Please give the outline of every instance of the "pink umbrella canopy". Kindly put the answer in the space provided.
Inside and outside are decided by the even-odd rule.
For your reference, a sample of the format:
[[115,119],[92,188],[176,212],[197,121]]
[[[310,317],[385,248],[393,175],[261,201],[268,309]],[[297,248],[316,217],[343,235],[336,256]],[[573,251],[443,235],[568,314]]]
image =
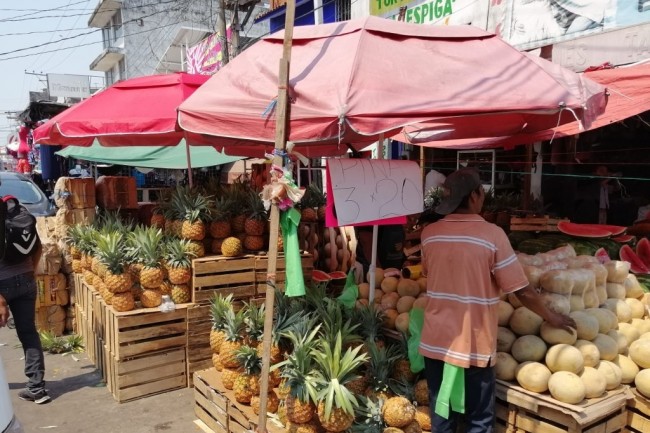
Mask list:
[[[407,126],[429,121],[424,127],[430,132],[438,132],[446,139],[508,135],[517,131],[547,129],[579,118],[586,125],[604,110],[607,98],[605,88],[561,67],[519,52],[497,36],[470,26],[424,26],[372,17],[362,19],[316,26],[302,26],[294,29],[290,74],[290,96],[289,139],[300,152],[309,156],[324,156],[344,153],[349,143],[356,147],[376,140],[379,134],[391,137]],[[237,57],[179,106],[178,122],[181,128],[226,149],[230,154],[252,155],[271,150],[275,139],[275,101],[278,91],[278,62],[282,55],[284,34],[280,32],[263,39]]]
[[104,146],[129,146],[133,145],[176,146],[185,135],[177,124],[177,107],[207,80],[210,76],[182,73],[145,76],[121,81],[62,112],[34,130],[33,135],[37,144],[91,146],[95,138]]

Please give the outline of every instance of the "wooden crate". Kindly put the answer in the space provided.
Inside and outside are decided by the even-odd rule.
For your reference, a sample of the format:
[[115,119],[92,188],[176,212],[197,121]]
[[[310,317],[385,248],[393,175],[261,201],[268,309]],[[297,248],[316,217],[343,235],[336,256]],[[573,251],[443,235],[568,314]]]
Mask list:
[[540,216],[536,217],[510,217],[510,231],[533,231],[554,232],[558,232],[557,225],[560,221],[569,221],[565,219],[552,218],[548,216]]
[[[219,372],[213,368],[205,370],[194,372],[195,396],[195,414],[202,423],[203,430],[209,433],[245,433],[257,430],[258,416],[254,414],[250,406],[244,405],[236,402],[233,391],[227,390],[222,386]],[[280,433],[284,430],[267,421],[267,432],[272,433]]]
[[61,208],[72,209],[94,208],[96,204],[95,193],[95,182],[94,178],[80,178],[62,177],[57,180],[54,189],[54,194],[56,205]]
[[608,392],[602,397],[586,400],[578,405],[571,405],[560,402],[545,394],[532,393],[518,386],[497,380],[496,394],[497,398],[497,421],[509,433],[623,433],[627,419],[625,403],[629,397],[629,389],[625,385]]
[[112,210],[121,209],[138,209],[136,182],[134,177],[120,176],[100,176],[97,180],[95,185],[96,189],[96,201],[98,206],[104,209]]
[[119,359],[109,352],[106,346],[107,386],[116,401],[121,403],[185,387],[187,386],[186,358],[185,348],[181,347],[149,353],[142,355]]
[[193,273],[192,281],[193,293],[192,302],[201,305],[208,305],[217,292],[225,296],[232,294],[234,299],[246,299],[255,295],[256,291],[256,276],[255,272],[256,256],[248,255],[237,257],[227,257],[218,255],[194,259],[192,267]]
[[188,378],[192,387],[194,377],[193,373],[200,370],[204,370],[212,367],[212,350],[209,343],[210,332],[212,324],[209,305],[193,305],[187,308],[187,356]]
[[157,352],[174,348],[179,348],[184,351],[187,344],[187,304],[177,304],[174,312],[162,312],[157,308],[147,308],[124,312],[118,312],[111,306],[105,304],[103,300],[98,304],[102,309],[102,313],[98,314],[100,320],[105,323],[103,330],[105,343],[109,351],[116,360],[122,360],[146,354],[152,352]]
[[[268,260],[268,255],[256,257],[255,271],[256,275],[256,295],[265,295],[267,287],[266,282],[267,278]],[[276,278],[275,282],[277,288],[283,291],[285,287],[286,277],[286,261],[283,254],[279,254],[277,258],[276,269]],[[301,259],[304,281],[311,281],[311,278],[314,267],[312,254],[302,253]]]
[[627,405],[627,423],[626,425],[627,431],[635,433],[643,433],[650,432],[650,399],[643,397],[635,388],[633,391],[633,398],[629,399]]

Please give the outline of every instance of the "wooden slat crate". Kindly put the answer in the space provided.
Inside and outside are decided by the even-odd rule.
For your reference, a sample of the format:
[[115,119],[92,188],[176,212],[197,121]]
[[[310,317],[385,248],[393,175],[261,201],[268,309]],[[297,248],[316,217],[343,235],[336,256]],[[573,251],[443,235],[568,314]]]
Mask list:
[[187,313],[188,317],[187,322],[188,327],[187,350],[188,379],[191,387],[193,383],[194,372],[212,367],[212,350],[209,344],[209,337],[212,324],[209,305],[194,305],[187,308]]
[[119,359],[106,352],[107,356],[106,364],[108,368],[107,387],[117,402],[125,402],[176,389],[187,387],[186,352],[184,346],[171,349],[149,353],[142,355]]
[[[204,431],[211,433],[244,433],[257,430],[258,418],[249,406],[236,402],[233,391],[226,390],[221,384],[220,373],[213,368],[194,372],[195,396],[195,414],[202,423]],[[267,421],[267,432],[272,433],[279,433],[284,430]]]
[[251,255],[236,257],[212,256],[194,259],[192,267],[193,271],[192,285],[193,291],[192,301],[197,304],[207,305],[217,292],[225,296],[232,294],[234,299],[245,299],[255,295],[255,269],[256,257]]
[[[627,419],[625,403],[629,397],[629,390],[626,386],[622,386],[615,390],[609,391],[602,397],[594,399],[589,399],[578,405],[572,405],[559,402],[548,395],[529,392],[518,386],[497,380],[497,406],[501,405],[501,426],[506,420],[505,433],[623,433]],[[503,410],[507,404],[507,415]]]
[[650,432],[650,399],[646,398],[640,394],[634,388],[633,393],[633,398],[629,399],[627,405],[627,431],[635,433],[643,433]]
[[162,312],[157,308],[147,308],[124,312],[116,312],[113,307],[102,303],[105,325],[105,340],[108,350],[116,360],[121,360],[146,354],[146,353],[175,348],[180,348],[184,351],[187,344],[187,304],[177,304],[174,312]]
[[563,221],[569,221],[564,219],[552,218],[548,216],[540,216],[536,217],[511,217],[510,222],[510,231],[533,231],[556,232],[558,231],[557,226],[558,222]]
[[[259,295],[265,295],[267,287],[266,282],[267,278],[268,260],[268,256],[257,256],[255,266],[256,274],[256,293]],[[276,270],[276,287],[281,290],[284,290],[286,279],[286,263],[284,255],[280,254],[277,259]],[[311,281],[312,272],[314,267],[313,260],[313,255],[305,253],[301,255],[301,259],[304,281]]]

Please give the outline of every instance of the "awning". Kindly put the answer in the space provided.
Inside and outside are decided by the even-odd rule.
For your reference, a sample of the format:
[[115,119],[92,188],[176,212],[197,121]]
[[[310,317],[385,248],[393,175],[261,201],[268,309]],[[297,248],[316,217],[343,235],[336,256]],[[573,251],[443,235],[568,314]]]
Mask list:
[[[188,167],[185,141],[183,140],[176,146],[131,146],[127,148],[103,147],[96,141],[90,147],[68,146],[55,154],[57,155],[89,161],[120,165],[150,168],[184,169]],[[243,159],[242,157],[226,155],[209,146],[190,146],[190,160],[192,168],[197,168],[222,165]]]
[[[587,130],[591,130],[607,126],[650,110],[650,63],[624,67],[585,72],[585,76],[606,87],[609,92],[608,102],[604,113],[594,120]],[[574,121],[563,125],[559,127],[530,134],[520,134],[510,137],[504,137],[480,139],[452,140],[417,144],[425,147],[459,149],[470,149],[511,148],[517,145],[550,140],[575,135],[586,131],[580,129],[578,122]]]

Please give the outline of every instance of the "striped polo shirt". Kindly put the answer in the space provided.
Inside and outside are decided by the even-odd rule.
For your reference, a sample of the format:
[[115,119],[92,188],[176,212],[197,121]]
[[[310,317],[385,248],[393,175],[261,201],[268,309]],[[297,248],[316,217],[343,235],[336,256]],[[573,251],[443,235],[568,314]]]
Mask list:
[[503,230],[475,214],[450,214],[439,221],[425,227],[421,236],[423,270],[427,277],[427,302],[419,352],[426,357],[439,360],[465,368],[472,366],[484,367],[495,363],[498,322],[498,306],[501,294],[514,292],[527,286],[528,281]]

